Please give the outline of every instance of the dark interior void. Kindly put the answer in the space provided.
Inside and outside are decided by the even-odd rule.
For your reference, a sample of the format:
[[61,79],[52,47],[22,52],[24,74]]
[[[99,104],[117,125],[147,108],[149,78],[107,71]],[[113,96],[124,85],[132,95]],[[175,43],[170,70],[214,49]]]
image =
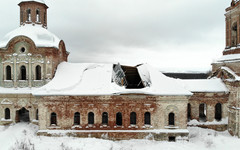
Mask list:
[[127,87],[125,87],[129,89],[144,88],[144,86],[141,79],[137,69],[136,67],[122,66],[121,67],[125,74],[125,77],[127,81]]
[[27,110],[23,107],[23,108],[17,111],[16,112],[16,122],[29,122],[30,121],[29,116],[29,111]]

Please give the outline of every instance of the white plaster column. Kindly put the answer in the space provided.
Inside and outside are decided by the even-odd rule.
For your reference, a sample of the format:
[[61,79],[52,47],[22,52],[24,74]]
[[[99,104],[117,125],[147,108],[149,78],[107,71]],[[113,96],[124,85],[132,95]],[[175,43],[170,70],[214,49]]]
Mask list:
[[13,77],[14,84],[14,88],[17,88],[18,84],[17,86],[17,65],[16,61],[17,57],[16,59],[17,55],[17,53],[14,53],[13,56],[13,68],[14,74],[13,72],[14,79]]
[[29,77],[28,81],[29,85],[28,85],[31,89],[32,85],[32,79],[33,81],[32,74],[32,56],[31,58],[32,54],[30,53],[28,53],[28,77],[29,75],[28,79]]

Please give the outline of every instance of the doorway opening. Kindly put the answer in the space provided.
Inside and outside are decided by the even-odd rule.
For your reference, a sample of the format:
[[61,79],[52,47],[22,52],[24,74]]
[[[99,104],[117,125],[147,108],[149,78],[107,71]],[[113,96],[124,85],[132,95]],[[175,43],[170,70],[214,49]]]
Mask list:
[[19,109],[21,110],[16,111],[16,122],[30,122],[29,113],[29,111],[23,107],[24,108]]

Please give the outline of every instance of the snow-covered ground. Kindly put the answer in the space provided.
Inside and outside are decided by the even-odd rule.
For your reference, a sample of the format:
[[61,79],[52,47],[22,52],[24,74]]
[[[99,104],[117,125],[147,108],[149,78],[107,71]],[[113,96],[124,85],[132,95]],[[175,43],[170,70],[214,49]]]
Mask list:
[[[139,140],[117,141],[111,141],[99,139],[91,138],[85,138],[63,137],[52,137],[36,136],[36,132],[38,128],[36,125],[24,123],[20,123],[18,124],[12,125],[4,127],[5,126],[0,126],[0,150],[49,150],[162,150],[205,150],[203,149],[212,150],[225,150],[229,149],[234,150],[239,150],[240,144],[240,139],[231,136],[227,131],[223,132],[217,132],[212,130],[193,127],[188,128],[190,132],[190,141],[170,142],[163,142],[148,140]],[[27,146],[27,149],[22,147]]]

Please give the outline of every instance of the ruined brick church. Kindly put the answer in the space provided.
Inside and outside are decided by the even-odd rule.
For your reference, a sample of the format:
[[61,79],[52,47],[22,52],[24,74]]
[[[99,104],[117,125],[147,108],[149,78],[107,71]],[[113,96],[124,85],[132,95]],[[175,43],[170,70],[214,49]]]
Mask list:
[[67,60],[69,53],[66,49],[64,42],[47,29],[47,11],[48,7],[43,0],[23,0],[19,3],[20,9],[20,26],[3,37],[0,43],[0,125],[8,125],[12,123],[25,122],[35,123],[39,126],[38,135],[67,135],[79,137],[92,137],[116,140],[123,139],[149,139],[174,141],[179,140],[188,140],[189,131],[186,126],[197,126],[221,131],[228,130],[231,135],[240,137],[240,43],[240,6],[239,1],[233,0],[230,7],[226,8],[226,47],[221,58],[212,63],[212,75],[207,79],[184,80],[167,77],[156,69],[146,64],[134,66],[125,66],[120,64],[68,63]]

